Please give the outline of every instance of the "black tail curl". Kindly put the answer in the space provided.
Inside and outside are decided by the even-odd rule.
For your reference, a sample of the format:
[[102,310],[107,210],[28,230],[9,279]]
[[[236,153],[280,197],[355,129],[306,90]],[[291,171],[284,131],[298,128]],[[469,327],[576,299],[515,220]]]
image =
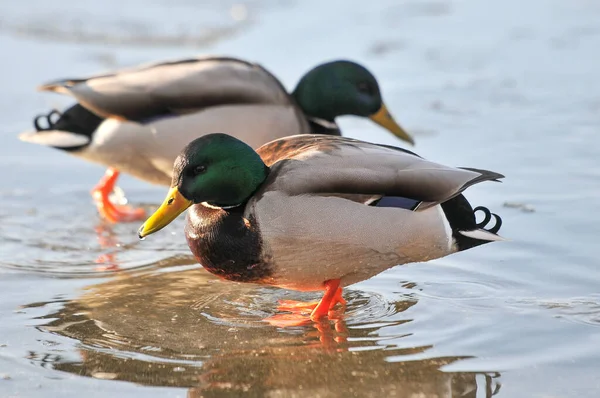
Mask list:
[[[62,117],[62,113],[57,110],[52,110],[47,114],[43,114],[39,115],[34,118],[34,126],[36,129],[36,131],[43,131],[52,130],[58,121]],[[44,126],[40,125],[40,120],[44,121]]]
[[[477,227],[484,230],[492,233],[497,234],[500,229],[502,225],[502,221],[501,217],[494,213],[491,213],[489,209],[483,206],[478,206],[473,209],[474,215],[478,211],[482,211],[484,214],[484,218],[481,222],[476,224]],[[494,225],[491,227],[485,228],[487,224],[491,221],[492,216],[494,217],[495,221]]]

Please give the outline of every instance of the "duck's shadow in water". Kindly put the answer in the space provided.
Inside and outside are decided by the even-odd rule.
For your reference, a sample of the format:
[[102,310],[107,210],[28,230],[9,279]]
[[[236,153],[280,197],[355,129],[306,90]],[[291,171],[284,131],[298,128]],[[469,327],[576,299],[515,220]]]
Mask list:
[[[49,362],[47,353],[31,353],[30,359],[58,370],[90,377],[99,377],[157,386],[189,387],[188,397],[224,396],[245,392],[245,396],[340,396],[348,394],[368,396],[476,397],[478,389],[490,397],[499,391],[498,374],[442,372],[440,367],[468,357],[449,357],[389,362],[388,357],[409,356],[426,352],[431,346],[402,348],[397,345],[398,339],[413,332],[398,326],[412,321],[402,313],[418,303],[410,294],[392,303],[381,296],[350,290],[346,295],[348,305],[345,312],[337,311],[331,314],[332,320],[324,320],[309,326],[286,328],[273,327],[262,320],[274,313],[278,298],[307,299],[315,295],[220,281],[201,268],[184,269],[164,267],[134,272],[117,272],[112,280],[93,286],[80,298],[67,302],[61,310],[43,317],[52,320],[43,326],[37,326],[41,331],[75,339],[81,360],[73,361],[58,353]],[[382,335],[383,328],[402,329],[396,336]]]

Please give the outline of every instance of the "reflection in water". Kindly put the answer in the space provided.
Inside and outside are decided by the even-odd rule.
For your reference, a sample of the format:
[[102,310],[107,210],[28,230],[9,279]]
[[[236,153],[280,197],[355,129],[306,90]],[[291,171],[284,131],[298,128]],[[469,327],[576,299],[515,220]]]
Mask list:
[[[29,358],[33,363],[88,377],[129,381],[146,385],[189,387],[188,397],[209,397],[245,392],[250,396],[272,396],[325,397],[351,394],[356,396],[441,397],[490,397],[499,391],[498,374],[456,373],[442,372],[438,368],[467,357],[450,357],[415,360],[414,355],[426,352],[432,346],[402,347],[391,343],[413,333],[404,327],[402,334],[393,335],[385,328],[411,323],[403,312],[418,303],[411,295],[404,295],[400,301],[390,302],[379,295],[350,290],[347,294],[348,304],[345,313],[339,313],[335,321],[325,320],[310,326],[277,329],[261,320],[273,314],[279,299],[307,300],[314,294],[220,281],[198,266],[164,266],[151,269],[116,273],[111,281],[93,286],[80,298],[67,302],[61,310],[43,317],[50,321],[39,330],[76,339],[80,358],[74,359],[66,354],[30,353]],[[404,362],[388,362],[389,356],[407,356]]]
[[115,234],[111,226],[105,223],[99,223],[94,229],[97,235],[98,243],[102,249],[107,249],[111,250],[98,256],[95,261],[98,265],[95,270],[102,271],[118,270],[119,268],[116,257],[116,252],[114,249],[118,247],[119,244]]

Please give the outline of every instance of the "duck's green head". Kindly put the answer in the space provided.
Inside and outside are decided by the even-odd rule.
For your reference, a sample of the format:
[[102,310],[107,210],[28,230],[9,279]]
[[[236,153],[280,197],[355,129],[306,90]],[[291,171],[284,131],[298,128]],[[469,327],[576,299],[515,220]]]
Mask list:
[[311,70],[302,77],[292,94],[299,105],[307,115],[333,122],[336,117],[346,115],[352,115],[364,117],[368,117],[376,123],[385,128],[404,141],[414,144],[413,138],[401,128],[388,111],[383,101],[377,80],[366,68],[354,62],[343,60],[339,60],[319,65]]
[[228,208],[235,207],[247,201],[265,179],[268,173],[268,169],[260,157],[250,146],[235,138],[225,134],[211,134],[199,138],[191,142],[175,160],[171,188],[165,200],[156,212],[143,224],[138,233],[141,238],[158,231],[170,223],[180,214],[193,204],[201,204],[208,207],[221,208]]

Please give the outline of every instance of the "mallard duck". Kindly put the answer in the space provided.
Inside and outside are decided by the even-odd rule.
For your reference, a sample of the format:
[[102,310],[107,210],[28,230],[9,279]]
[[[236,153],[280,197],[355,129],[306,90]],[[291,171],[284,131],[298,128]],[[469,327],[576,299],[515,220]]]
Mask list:
[[[297,135],[273,141],[255,150],[238,139],[225,134],[210,134],[192,141],[175,160],[171,188],[161,206],[139,229],[139,237],[143,238],[160,230],[189,207],[185,232],[189,247],[199,263],[210,272],[230,281],[257,283],[304,291],[325,290],[324,296],[311,312],[311,320],[322,318],[336,303],[343,303],[342,287],[365,280],[395,265],[426,261],[502,239],[497,234],[502,220],[486,208],[478,207],[486,216],[477,224],[473,208],[461,193],[469,187],[484,181],[496,181],[504,176],[488,170],[449,167],[426,160],[407,150],[337,136],[319,135]],[[493,216],[495,220],[493,227],[485,228]]]
[[80,79],[66,79],[42,85],[39,90],[70,94],[79,102],[62,113],[55,111],[36,117],[34,121],[36,131],[22,134],[21,140],[62,149],[71,154],[109,167],[104,177],[92,191],[100,214],[110,221],[129,221],[146,217],[142,210],[112,204],[109,198],[120,172],[125,172],[150,183],[168,185],[171,180],[171,167],[180,150],[193,139],[205,134],[226,131],[255,148],[274,139],[294,134],[315,133],[341,135],[335,119],[343,114],[368,117],[411,145],[414,140],[394,121],[383,102],[377,80],[367,69],[357,63],[341,60],[321,64],[303,75],[292,94],[288,93],[278,79],[260,65],[233,58],[209,57],[166,62]]

